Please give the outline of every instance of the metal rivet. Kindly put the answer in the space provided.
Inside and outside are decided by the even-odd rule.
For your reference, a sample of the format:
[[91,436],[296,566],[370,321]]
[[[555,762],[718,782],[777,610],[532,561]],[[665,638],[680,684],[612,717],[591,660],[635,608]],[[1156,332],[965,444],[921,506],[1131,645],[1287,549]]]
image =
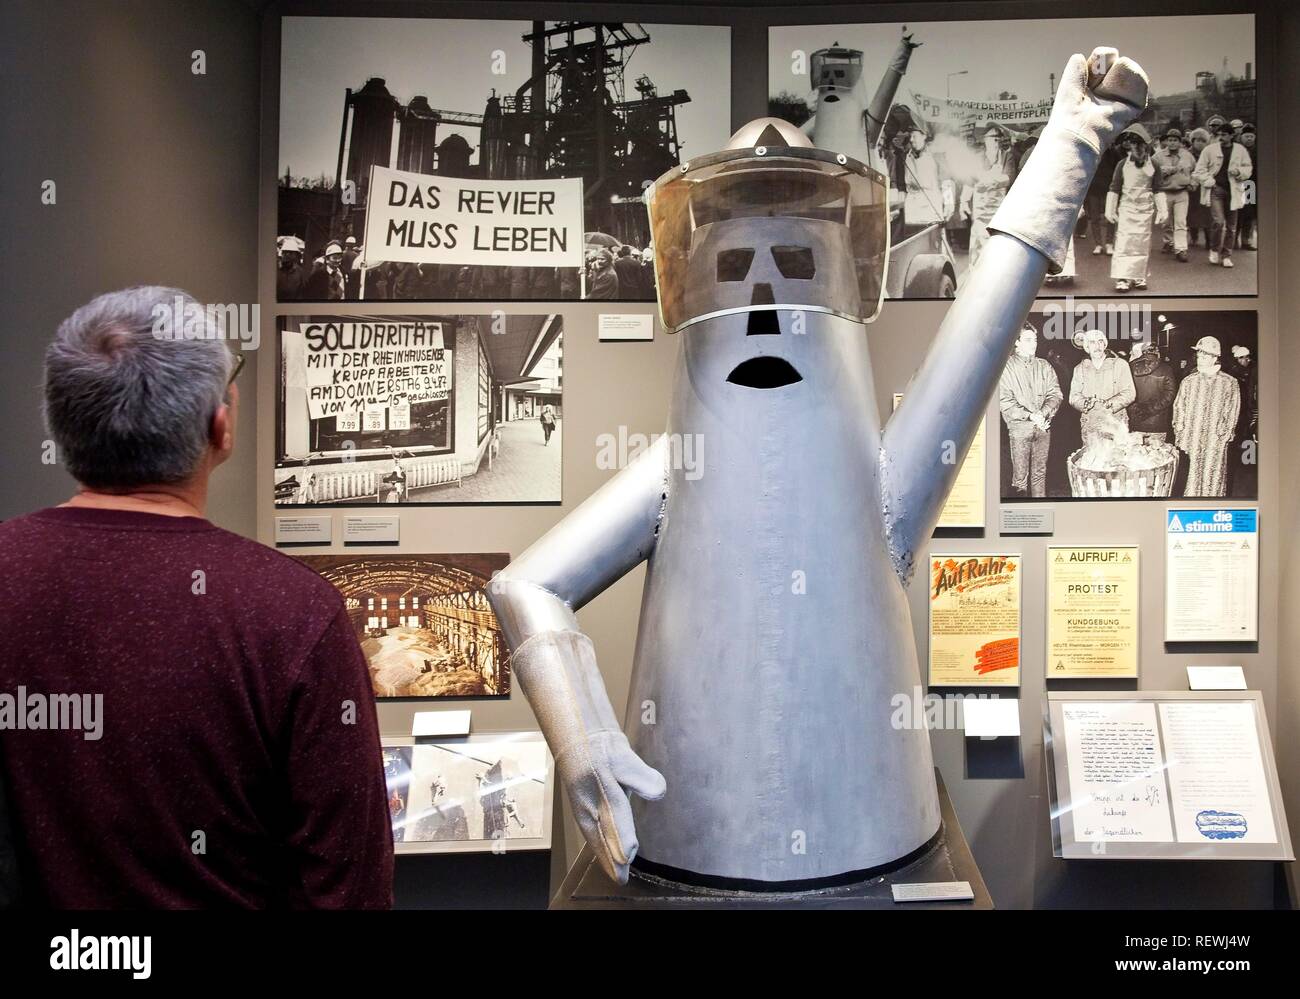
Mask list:
[[754,151],[757,156],[762,156],[766,154],[767,150],[766,146],[759,145],[755,147]]
[[841,153],[836,155],[836,160],[838,164],[843,165],[847,163],[847,156]]
[[684,174],[688,171],[689,167],[689,162],[681,164],[680,168],[680,172]]

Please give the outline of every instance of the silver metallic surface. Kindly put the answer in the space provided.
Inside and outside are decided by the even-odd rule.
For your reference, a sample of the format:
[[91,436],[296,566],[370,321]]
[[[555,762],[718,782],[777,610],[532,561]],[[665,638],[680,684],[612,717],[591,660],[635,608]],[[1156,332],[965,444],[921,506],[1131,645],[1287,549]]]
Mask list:
[[[1030,173],[1041,189],[1026,191],[1000,219],[897,412],[882,431],[864,325],[834,315],[784,307],[701,318],[685,332],[664,437],[496,577],[487,591],[512,647],[526,648],[523,683],[551,745],[576,746],[561,773],[583,831],[609,875],[623,881],[634,854],[689,875],[759,882],[811,882],[889,863],[927,843],[941,823],[927,731],[907,725],[921,681],[905,589],[916,554],[930,534],[1049,261],[1041,248],[1060,246],[1088,187],[1092,151],[1045,134],[1047,157]],[[589,645],[574,640],[575,610],[643,559],[648,563],[630,692],[623,727],[632,749],[610,742],[609,707]],[[779,217],[746,217],[733,234],[762,254],[794,244],[815,249],[816,273],[800,279],[758,271],[776,300],[822,305],[844,292],[846,243],[825,236],[826,220]],[[1112,51],[1094,75],[1077,55],[1062,80],[1067,132],[1077,137],[1091,127],[1104,143],[1138,108],[1098,101],[1093,90],[1111,64]],[[715,248],[705,235],[693,241],[685,287],[660,290],[683,298],[699,316],[739,304],[735,287],[720,290]],[[688,434],[695,443],[692,467],[673,461],[672,443]]]

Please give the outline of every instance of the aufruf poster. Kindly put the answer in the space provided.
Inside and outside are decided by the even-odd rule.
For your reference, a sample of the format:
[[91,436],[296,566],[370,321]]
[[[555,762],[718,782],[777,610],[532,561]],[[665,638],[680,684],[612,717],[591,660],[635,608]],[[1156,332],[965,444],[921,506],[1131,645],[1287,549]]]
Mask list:
[[1021,610],[1021,556],[1017,554],[931,554],[929,561],[929,682],[932,687],[969,686],[1019,686],[1020,668]]
[[1046,678],[1134,678],[1138,677],[1139,571],[1139,551],[1136,546],[1088,547],[1048,546],[1048,594]]

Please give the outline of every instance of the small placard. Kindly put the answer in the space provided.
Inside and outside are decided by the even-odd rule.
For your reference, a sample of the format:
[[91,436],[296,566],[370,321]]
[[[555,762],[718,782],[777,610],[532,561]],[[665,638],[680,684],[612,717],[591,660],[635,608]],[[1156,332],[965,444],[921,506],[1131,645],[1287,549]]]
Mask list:
[[289,544],[318,544],[327,545],[331,543],[332,535],[332,516],[277,516],[275,520],[275,530],[274,539],[276,545]]
[[1247,690],[1243,667],[1239,666],[1194,666],[1190,665],[1186,667],[1188,678],[1189,690]]
[[471,710],[463,710],[415,712],[413,716],[411,735],[415,737],[444,737],[469,735],[470,730]]
[[967,737],[994,738],[1021,735],[1019,699],[970,696],[961,699],[964,733]]
[[1052,535],[1054,531],[1054,507],[1007,507],[1000,507],[1000,533],[1004,535]]
[[598,340],[603,341],[651,341],[654,337],[654,318],[652,313],[644,314],[598,314]]
[[975,896],[969,881],[954,881],[952,882],[940,882],[897,884],[891,886],[894,902],[909,902],[973,900]]
[[381,516],[360,516],[345,516],[343,522],[343,543],[351,544],[397,543],[399,539],[399,517],[395,515]]

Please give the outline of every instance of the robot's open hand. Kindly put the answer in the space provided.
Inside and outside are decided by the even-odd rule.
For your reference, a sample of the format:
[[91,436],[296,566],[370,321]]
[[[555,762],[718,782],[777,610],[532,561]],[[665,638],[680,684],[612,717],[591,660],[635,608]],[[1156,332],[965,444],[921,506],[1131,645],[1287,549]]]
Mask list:
[[557,771],[566,789],[579,827],[605,872],[620,883],[627,883],[629,865],[636,855],[638,847],[628,791],[650,800],[657,800],[665,794],[666,784],[661,774],[644,763],[631,748],[625,735],[618,731],[602,731],[571,747],[556,758]]
[[511,666],[536,712],[581,831],[606,873],[623,884],[628,880],[628,868],[638,849],[628,792],[652,801],[663,797],[667,788],[663,776],[639,758],[622,732],[603,685],[591,640],[581,632],[562,630],[535,633],[513,651]]
[[1079,136],[1099,151],[1105,149],[1115,137],[1139,115],[1146,105],[1149,78],[1134,60],[1119,55],[1115,48],[1097,47],[1086,60],[1080,53],[1072,56],[1064,70],[1051,113],[1049,127],[1061,127]]

